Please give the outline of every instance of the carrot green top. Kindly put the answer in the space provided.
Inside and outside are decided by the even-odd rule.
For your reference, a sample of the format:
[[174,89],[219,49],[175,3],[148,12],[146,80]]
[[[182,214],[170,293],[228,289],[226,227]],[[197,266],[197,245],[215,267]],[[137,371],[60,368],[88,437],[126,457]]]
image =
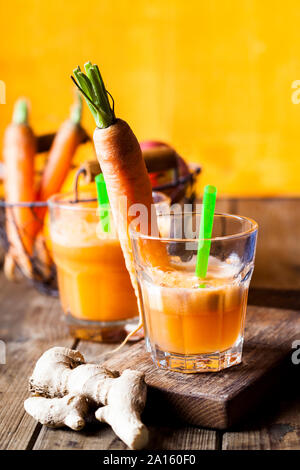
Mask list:
[[112,98],[106,89],[98,67],[97,65],[92,65],[91,62],[87,62],[84,66],[86,73],[82,72],[79,66],[74,70],[75,79],[73,76],[71,78],[85,98],[86,101],[94,117],[97,127],[102,128],[107,128],[115,122],[114,104],[111,106],[108,95]]
[[82,98],[80,93],[78,93],[77,99],[75,103],[72,105],[70,115],[70,120],[73,124],[78,125],[80,125],[81,120],[82,116]]
[[16,101],[16,102],[14,106],[12,122],[15,124],[28,124],[28,103],[26,99],[21,98]]

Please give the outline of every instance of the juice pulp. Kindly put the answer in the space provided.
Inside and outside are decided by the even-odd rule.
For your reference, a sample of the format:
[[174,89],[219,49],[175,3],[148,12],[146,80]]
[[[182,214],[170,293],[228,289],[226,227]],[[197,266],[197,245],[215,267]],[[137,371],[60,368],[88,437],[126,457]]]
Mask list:
[[219,271],[215,264],[213,269],[214,275],[209,271],[203,287],[199,287],[199,280],[190,272],[177,271],[164,273],[157,271],[151,279],[155,282],[150,282],[147,276],[141,282],[141,289],[143,298],[146,333],[151,343],[165,352],[187,355],[209,353],[226,350],[234,345],[239,336],[243,331],[247,300],[248,287],[243,286],[235,280],[220,277],[223,273],[221,267]]
[[138,316],[137,302],[126,267],[119,241],[114,232],[107,234],[100,233],[99,226],[99,218],[95,215],[90,214],[84,215],[71,211],[67,211],[51,225],[51,234],[53,255],[57,268],[59,289],[61,301],[64,312],[78,319],[100,322],[106,322],[126,320]]

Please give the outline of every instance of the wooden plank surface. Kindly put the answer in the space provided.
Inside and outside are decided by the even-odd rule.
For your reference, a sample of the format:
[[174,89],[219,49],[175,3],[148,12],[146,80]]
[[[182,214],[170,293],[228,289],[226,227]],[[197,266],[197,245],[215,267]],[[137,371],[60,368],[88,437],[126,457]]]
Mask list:
[[[30,287],[25,283],[13,284],[6,281],[1,272],[0,277],[0,339],[5,341],[7,349],[7,363],[0,366],[0,449],[92,449],[126,449],[124,443],[116,437],[110,427],[99,423],[91,423],[84,432],[77,433],[68,429],[56,430],[50,429],[40,425],[24,411],[23,404],[28,395],[28,379],[39,356],[47,349],[55,345],[73,347],[75,340],[70,338],[62,317],[61,309],[58,300],[43,296]],[[216,432],[183,426],[174,426],[158,423],[150,425],[151,440],[148,448],[185,449],[214,449],[216,445]],[[109,352],[115,345],[82,342],[77,347],[83,352],[87,360],[100,362],[107,358]]]
[[256,220],[259,226],[258,238],[255,268],[251,285],[255,287],[277,289],[300,289],[300,198],[239,198],[241,199],[230,199],[230,209],[232,213],[247,216]]
[[[76,450],[80,449],[85,450],[124,450],[128,448],[111,430],[108,426],[98,423],[91,424],[79,433],[69,430],[56,430],[43,428],[32,450],[45,450],[49,449],[58,450]],[[150,425],[147,423],[150,433],[150,438],[147,450],[182,450],[186,449],[193,450],[215,450],[217,445],[216,432],[209,430],[197,428],[189,426],[167,425]]]
[[216,212],[225,212],[244,216],[252,218],[258,223],[259,227],[257,249],[255,267],[251,285],[252,288],[286,290],[300,290],[300,245],[298,242],[300,235],[300,197],[288,198],[271,198],[247,198],[221,197],[217,199]]
[[[0,339],[5,340],[7,348],[7,365],[0,365],[0,449],[55,449],[94,449],[123,449],[124,445],[106,425],[92,424],[82,433],[76,433],[69,430],[50,430],[39,425],[23,411],[23,402],[27,395],[27,381],[35,362],[45,349],[55,345],[74,346],[74,339],[70,338],[62,320],[61,311],[57,300],[42,296],[25,283],[15,284],[8,283],[0,273]],[[260,306],[268,305],[281,308],[299,309],[299,242],[299,199],[242,199],[219,199],[217,210],[221,212],[237,213],[255,218],[260,226],[257,263],[250,300]],[[300,449],[300,400],[297,381],[288,385],[286,381],[277,389],[277,396],[270,410],[265,406],[259,409],[240,426],[232,429],[223,436],[217,431],[178,424],[165,414],[158,421],[146,415],[151,433],[150,449],[257,449]],[[86,355],[88,360],[96,360],[113,359],[107,354],[110,346],[80,342],[79,347]],[[283,251],[283,240],[287,246]],[[273,330],[276,338],[277,331]]]
[[[55,449],[65,450],[70,448],[75,449],[104,450],[119,450],[127,448],[123,442],[117,438],[108,426],[95,422],[89,424],[87,428],[79,433],[74,432],[70,430],[55,430],[44,427],[39,435],[33,448],[34,450]],[[196,428],[176,423],[167,424],[165,420],[163,422],[159,419],[155,421],[147,416],[144,422],[149,426],[150,434],[150,440],[147,449],[170,449],[168,450],[193,449],[212,450],[216,448],[217,444],[217,433],[214,431]],[[77,347],[82,353],[87,361],[101,363],[105,360],[120,356],[120,353],[110,354],[110,351],[114,349],[117,345],[109,344],[100,344],[81,341]],[[130,350],[132,346],[128,344],[122,350],[121,355],[125,354]]]
[[[4,419],[0,424],[0,448],[22,449],[26,448],[43,449],[76,449],[105,449],[124,448],[124,445],[107,426],[89,425],[84,433],[76,433],[69,430],[50,430],[39,425],[23,411],[23,401],[27,395],[27,380],[36,359],[48,347],[59,344],[66,344],[74,341],[66,336],[66,331],[61,319],[60,309],[57,301],[43,296],[28,288],[26,284],[15,285],[6,282],[0,277],[1,284],[0,299],[0,337],[5,337],[10,348],[8,357],[12,367],[5,369],[0,365],[0,388],[2,392],[0,404],[0,410]],[[221,439],[218,432],[190,426],[183,426],[166,420],[164,415],[163,424],[161,418],[158,422],[150,423],[151,437],[149,449],[214,449],[220,446]],[[107,358],[107,354],[112,345],[108,345],[81,342],[78,346],[86,356],[88,360],[101,360]],[[232,448],[246,445],[250,431],[246,428],[231,435],[224,434],[224,448]],[[260,427],[252,448],[260,448],[262,444],[262,438],[263,429],[274,434],[281,427],[275,422],[270,422],[267,427]],[[294,409],[299,410],[294,403],[287,400],[288,410],[285,415],[287,421],[294,416]],[[299,437],[295,431],[294,436],[294,448],[300,448]],[[31,336],[35,338],[32,343],[28,342]],[[21,345],[20,350],[16,346],[16,342]]]
[[28,446],[37,428],[37,423],[25,413],[23,403],[28,394],[28,379],[36,361],[43,351],[55,344],[71,346],[75,341],[69,337],[66,327],[61,320],[60,308],[57,300],[41,296],[33,289],[28,287],[27,283],[14,284],[6,281],[0,272],[0,339],[6,343],[6,364],[0,364],[0,449],[23,449]]
[[257,449],[266,450],[300,450],[300,402],[299,379],[299,372],[296,366],[291,365],[283,380],[284,386],[278,389],[274,389],[271,398],[268,403],[264,403],[264,406],[257,409],[252,417],[244,424],[223,435],[223,450],[253,450]]
[[215,211],[219,213],[231,213],[232,209],[232,203],[231,199],[225,198],[217,198],[216,204]]
[[204,374],[178,374],[153,367],[149,355],[145,352],[143,343],[132,347],[126,352],[115,356],[106,361],[107,367],[121,371],[127,368],[137,369],[145,372],[149,391],[148,409],[150,414],[167,412],[190,424],[220,429],[226,429],[233,424],[258,403],[265,393],[270,393],[272,385],[277,382],[284,367],[284,360],[291,357],[293,339],[300,337],[300,316],[298,311],[271,309],[260,307],[248,307],[245,336],[245,344],[242,364],[225,370],[217,374],[208,373]]

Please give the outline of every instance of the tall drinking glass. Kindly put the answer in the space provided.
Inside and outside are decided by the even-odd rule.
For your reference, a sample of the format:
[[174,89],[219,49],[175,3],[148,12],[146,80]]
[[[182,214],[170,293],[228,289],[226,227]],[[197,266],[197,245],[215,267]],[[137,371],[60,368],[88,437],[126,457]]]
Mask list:
[[[110,209],[107,210],[109,221],[109,231],[101,223],[95,193],[80,191],[80,202],[74,203],[74,193],[54,195],[49,201],[50,215],[50,230],[52,250],[57,270],[60,299],[71,334],[76,337],[96,341],[114,342],[123,339],[133,326],[137,324],[138,311],[136,298],[125,263]],[[169,204],[169,198],[161,193],[152,193],[157,211],[164,211]]]
[[[257,232],[257,222],[245,217],[225,214],[215,214],[207,274],[205,279],[199,279],[195,274],[199,230],[201,215],[196,213],[159,214],[158,221],[160,234],[156,237],[147,235],[134,229],[130,230],[143,315],[147,348],[157,366],[166,369],[188,373],[197,372],[217,371],[241,363],[244,335],[244,327],[249,284],[253,272]],[[161,263],[148,253],[163,253]]]

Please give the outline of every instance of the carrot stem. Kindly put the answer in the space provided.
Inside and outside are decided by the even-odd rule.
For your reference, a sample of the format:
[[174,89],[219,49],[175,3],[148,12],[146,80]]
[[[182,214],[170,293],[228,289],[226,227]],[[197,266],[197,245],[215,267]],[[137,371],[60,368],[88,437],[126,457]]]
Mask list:
[[28,124],[28,104],[26,100],[24,99],[20,99],[16,101],[14,108],[12,122],[15,124]]
[[107,128],[115,122],[115,118],[114,109],[112,109],[110,104],[107,91],[97,65],[92,65],[90,61],[84,65],[86,74],[80,70],[80,66],[73,71],[75,78],[71,77],[80,91],[83,95],[92,113],[98,128]]
[[78,92],[78,97],[77,101],[71,108],[70,119],[73,124],[78,125],[80,124],[82,116],[82,99],[80,94]]

